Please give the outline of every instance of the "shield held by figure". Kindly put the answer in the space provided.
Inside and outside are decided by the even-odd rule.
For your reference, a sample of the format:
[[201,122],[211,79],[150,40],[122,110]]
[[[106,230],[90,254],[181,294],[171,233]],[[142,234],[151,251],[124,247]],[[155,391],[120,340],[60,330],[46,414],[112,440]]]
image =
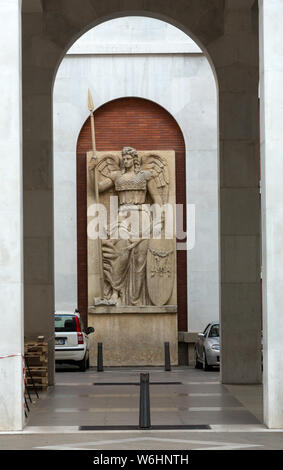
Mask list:
[[154,306],[162,306],[168,303],[173,291],[175,274],[175,248],[173,240],[169,239],[150,239],[147,255],[147,286],[150,299]]

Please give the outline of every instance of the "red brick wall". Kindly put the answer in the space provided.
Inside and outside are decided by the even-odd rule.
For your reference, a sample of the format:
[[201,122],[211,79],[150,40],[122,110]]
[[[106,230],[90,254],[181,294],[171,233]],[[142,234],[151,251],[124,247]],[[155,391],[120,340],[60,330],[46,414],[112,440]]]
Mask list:
[[[185,145],[182,133],[178,125],[174,119],[165,109],[150,101],[138,98],[122,98],[110,102],[99,108],[95,113],[96,147],[98,151],[113,150],[120,150],[125,146],[130,146],[140,150],[175,150],[176,162],[176,202],[185,205],[186,201],[186,179],[185,156]],[[83,126],[78,139],[77,148],[77,181],[78,261],[78,308],[86,319],[87,313],[87,277],[86,194],[85,154],[92,148],[91,140],[90,119],[88,119]],[[187,331],[187,269],[186,254],[182,251],[177,251],[178,317],[179,331]]]

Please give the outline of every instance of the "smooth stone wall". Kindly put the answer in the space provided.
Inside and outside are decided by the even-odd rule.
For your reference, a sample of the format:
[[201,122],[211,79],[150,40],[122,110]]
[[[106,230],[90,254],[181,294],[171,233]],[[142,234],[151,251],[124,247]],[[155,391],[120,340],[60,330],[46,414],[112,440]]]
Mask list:
[[283,32],[282,28],[283,8],[283,1],[273,0],[260,0],[260,70],[261,122],[262,193],[262,275],[263,297],[263,340],[264,408],[264,422],[270,428],[283,428],[283,343],[282,339],[283,323],[283,205],[283,186],[282,182],[283,168],[282,150],[283,146],[282,124],[283,120],[283,94],[282,90],[283,76]]
[[258,68],[258,14],[255,1],[240,2],[236,0],[228,0],[226,4],[223,36],[209,46],[209,51],[213,57],[217,72],[219,88],[219,127],[220,149],[220,191],[221,297],[220,301],[221,307],[220,321],[221,325],[221,375],[223,383],[261,383],[261,354],[260,350],[261,332],[260,279],[260,204],[259,181],[258,84],[259,77]]
[[24,407],[23,396],[24,390],[23,367],[23,248],[22,205],[22,126],[21,105],[22,101],[21,92],[21,41],[20,14],[21,2],[17,0],[0,0],[0,80],[1,96],[0,119],[0,184],[1,188],[0,197],[0,285],[1,311],[0,346],[0,431],[21,430],[24,424]]

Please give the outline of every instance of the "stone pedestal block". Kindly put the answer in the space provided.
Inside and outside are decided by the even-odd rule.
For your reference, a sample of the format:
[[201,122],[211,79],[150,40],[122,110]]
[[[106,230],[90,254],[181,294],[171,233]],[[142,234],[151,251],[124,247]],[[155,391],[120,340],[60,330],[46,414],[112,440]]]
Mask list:
[[128,307],[119,308],[113,307],[102,307],[90,308],[88,318],[89,326],[95,327],[95,333],[90,336],[90,366],[96,366],[97,362],[97,342],[103,342],[103,354],[104,366],[159,366],[164,365],[165,361],[164,354],[164,342],[170,342],[170,347],[171,365],[178,365],[177,306],[166,306],[161,308],[157,307],[142,307],[138,308]]

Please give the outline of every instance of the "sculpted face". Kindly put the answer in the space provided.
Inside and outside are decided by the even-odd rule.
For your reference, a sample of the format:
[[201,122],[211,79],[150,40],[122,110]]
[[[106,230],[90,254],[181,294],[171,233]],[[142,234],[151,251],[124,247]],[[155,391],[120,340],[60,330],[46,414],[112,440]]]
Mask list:
[[127,170],[133,167],[133,162],[134,164],[133,158],[130,154],[126,154],[122,156],[124,164],[125,169]]

